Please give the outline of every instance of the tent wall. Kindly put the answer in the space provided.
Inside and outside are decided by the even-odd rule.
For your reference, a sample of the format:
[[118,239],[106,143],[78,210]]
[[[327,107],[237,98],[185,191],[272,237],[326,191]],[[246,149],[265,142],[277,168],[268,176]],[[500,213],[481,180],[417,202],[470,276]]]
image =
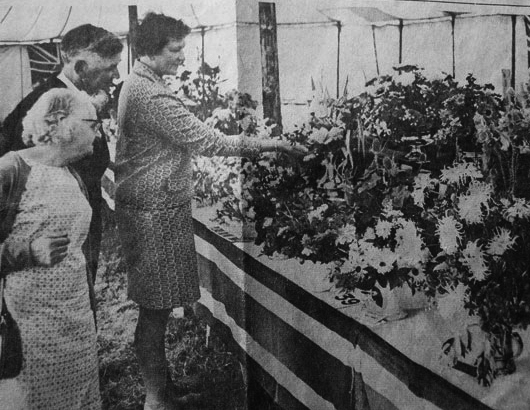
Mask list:
[[[316,93],[336,97],[338,87],[340,96],[346,87],[349,95],[362,91],[365,81],[379,74],[394,74],[392,67],[399,66],[399,29],[398,20],[371,25],[350,19],[343,22],[340,37],[340,56],[337,88],[337,60],[338,30],[336,22],[321,14],[295,22],[288,23],[281,19],[292,4],[292,0],[276,0],[276,4],[280,82],[280,91],[282,102],[282,116],[286,129],[302,122],[307,114],[307,101]],[[512,15],[468,15],[464,14],[456,17],[454,30],[455,46],[455,78],[462,84],[468,74],[472,73],[479,83],[492,83],[498,92],[502,93],[502,69],[512,69]],[[442,18],[417,21],[404,20],[402,35],[402,64],[413,64],[424,68],[426,76],[442,76],[453,72],[452,24],[450,16]],[[261,101],[261,60],[259,38],[258,0],[248,1],[237,1],[238,75],[239,90],[250,93],[256,100]],[[515,28],[515,86],[519,89],[528,79],[526,40],[523,16],[517,16]],[[334,13],[334,18],[342,14]],[[312,79],[316,90],[312,89]]]
[[[451,19],[445,19],[441,21],[418,24],[406,24],[403,28],[403,55],[402,64],[417,64],[424,68],[427,75],[439,75],[443,72],[448,74],[452,74],[453,68]],[[392,26],[392,34],[394,38],[394,43],[399,37],[399,28]],[[399,59],[394,58],[391,64],[396,65]],[[468,44],[464,40],[462,44]]]
[[[307,102],[316,94],[326,94],[333,97],[347,88],[349,95],[360,92],[367,80],[379,74],[393,73],[392,67],[399,64],[399,28],[396,20],[367,23],[366,18],[370,13],[360,17],[354,13],[363,0],[344,0],[339,9],[337,0],[323,5],[313,0],[273,0],[276,5],[282,115],[285,127],[301,122],[307,113]],[[186,69],[195,73],[200,65],[204,31],[204,60],[212,66],[220,65],[221,73],[221,91],[237,88],[261,102],[262,97],[261,58],[258,7],[259,0],[204,0],[179,2],[138,0],[138,14],[141,19],[147,10],[151,10],[182,18],[194,29],[187,39],[186,56]],[[127,30],[127,6],[121,3],[95,6],[89,2],[69,8],[59,5],[33,7],[39,12],[35,18],[22,18],[29,9],[20,5],[8,12],[9,6],[0,7],[4,16],[0,28],[0,41],[14,41],[2,49],[2,63],[10,66],[3,66],[1,83],[4,88],[0,116],[0,120],[30,88],[29,65],[23,42],[34,43],[41,37],[51,36],[44,40],[49,41],[75,25],[90,22],[122,33]],[[498,91],[502,90],[502,69],[512,69],[512,17],[508,15],[467,16],[457,16],[454,30],[456,79],[462,83],[468,73],[473,73],[480,83],[492,83]],[[436,20],[414,21],[404,20],[402,35],[402,64],[415,64],[425,68],[428,75],[439,75],[453,72],[453,58],[451,18],[443,17]],[[523,17],[516,17],[515,84],[518,89],[528,78],[526,39]],[[405,2],[378,1],[369,6],[394,5],[396,13],[405,10]],[[125,52],[119,68],[121,77],[125,78],[132,64]],[[37,16],[59,16],[48,25]],[[340,43],[340,56],[338,56],[338,28],[337,19],[341,20]],[[212,7],[220,13],[211,13]]]
[[[238,76],[237,35],[235,23],[230,25],[214,28],[206,28],[204,34],[204,61],[211,66],[220,66],[220,77],[221,81],[219,85],[222,93],[237,88]],[[184,68],[195,74],[201,65],[202,35],[200,29],[196,28],[186,39],[185,56],[186,60]]]
[[29,57],[25,46],[0,46],[0,73],[2,73],[2,81],[0,81],[0,121],[4,119],[16,105],[31,89],[31,81]]

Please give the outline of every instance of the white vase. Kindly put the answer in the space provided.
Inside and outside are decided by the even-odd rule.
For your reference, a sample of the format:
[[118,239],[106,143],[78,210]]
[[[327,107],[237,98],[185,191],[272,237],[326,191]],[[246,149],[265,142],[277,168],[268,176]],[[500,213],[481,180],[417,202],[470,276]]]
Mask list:
[[377,285],[381,292],[383,302],[382,309],[383,316],[386,321],[392,321],[399,320],[404,318],[408,315],[402,308],[400,304],[400,300],[399,295],[397,289],[399,288],[390,289],[390,286],[388,284],[384,287],[379,286],[381,285]]

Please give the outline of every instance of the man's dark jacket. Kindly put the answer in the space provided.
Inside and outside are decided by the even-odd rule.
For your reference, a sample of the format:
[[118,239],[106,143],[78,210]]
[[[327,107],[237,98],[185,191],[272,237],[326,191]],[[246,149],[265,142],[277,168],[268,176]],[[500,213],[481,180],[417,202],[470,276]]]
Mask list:
[[[73,168],[78,172],[87,189],[92,210],[92,218],[90,227],[89,238],[84,249],[89,272],[94,281],[96,275],[102,230],[101,212],[103,203],[101,192],[101,179],[110,161],[108,146],[105,137],[94,140],[94,150],[92,155],[72,164]],[[65,84],[54,75],[45,82],[37,87],[22,100],[6,118],[2,125],[2,131],[0,135],[0,156],[7,152],[26,148],[22,140],[22,121],[26,114],[42,94],[53,88],[66,88]]]

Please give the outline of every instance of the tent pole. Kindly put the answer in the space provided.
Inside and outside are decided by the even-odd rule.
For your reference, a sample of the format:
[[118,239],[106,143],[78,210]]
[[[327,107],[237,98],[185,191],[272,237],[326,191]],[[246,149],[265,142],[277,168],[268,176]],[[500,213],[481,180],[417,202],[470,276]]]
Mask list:
[[401,66],[402,62],[402,51],[403,43],[402,45],[403,37],[403,19],[399,19],[399,63]]
[[374,49],[375,60],[376,64],[376,68],[377,76],[381,75],[380,74],[378,59],[377,49],[376,42],[375,31],[375,27],[376,26],[372,25],[372,33]]
[[[530,39],[530,16],[523,16],[523,23],[525,27],[525,31],[526,37],[528,39]],[[527,55],[528,67],[530,67],[530,40],[527,40],[528,49]]]
[[512,16],[512,78],[511,85],[514,90],[515,90],[515,55],[516,49],[515,51],[516,35],[516,30],[515,30],[517,23],[517,16],[513,15]]
[[258,2],[259,12],[260,38],[262,75],[262,96],[263,112],[264,118],[270,119],[277,125],[278,131],[282,131],[281,105],[278,56],[276,10],[274,2]]
[[339,91],[340,85],[340,52],[341,32],[342,26],[341,21],[336,21],[338,33],[337,31],[337,65],[336,70],[337,68],[336,77],[336,98],[338,99],[340,95],[340,89]]
[[138,20],[137,5],[128,5],[129,25],[129,29],[128,38],[130,54],[130,59],[128,62],[128,69],[130,72],[130,66],[133,65],[136,58],[136,48],[135,41],[136,33],[138,25]]
[[453,13],[451,13],[451,25],[452,45],[452,73],[453,79],[455,78],[456,74],[455,51],[455,33],[456,15]]
[[205,72],[205,27],[201,25],[201,68],[202,90],[202,99],[203,115],[203,119],[206,119],[207,109],[205,101],[206,101],[205,78],[204,74]]

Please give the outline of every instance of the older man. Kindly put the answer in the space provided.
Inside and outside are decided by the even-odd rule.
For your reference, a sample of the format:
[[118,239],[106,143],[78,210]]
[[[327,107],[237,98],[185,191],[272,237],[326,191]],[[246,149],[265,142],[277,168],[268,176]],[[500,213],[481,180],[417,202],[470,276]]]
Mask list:
[[[64,64],[61,72],[57,75],[50,78],[27,95],[5,119],[0,137],[0,156],[9,151],[26,148],[22,141],[22,121],[28,111],[32,107],[42,94],[52,88],[66,88],[79,92],[84,92],[90,96],[100,96],[104,93],[108,92],[114,80],[119,78],[117,67],[121,59],[122,43],[115,35],[102,28],[86,24],[75,28],[66,33],[61,42],[61,52]],[[101,207],[102,203],[101,186],[101,179],[109,163],[109,153],[106,138],[99,138],[94,144],[93,155],[73,164],[74,169],[78,172],[86,186],[92,211],[92,218],[89,237],[84,250],[88,263],[88,272],[93,282],[96,273],[101,239]]]

